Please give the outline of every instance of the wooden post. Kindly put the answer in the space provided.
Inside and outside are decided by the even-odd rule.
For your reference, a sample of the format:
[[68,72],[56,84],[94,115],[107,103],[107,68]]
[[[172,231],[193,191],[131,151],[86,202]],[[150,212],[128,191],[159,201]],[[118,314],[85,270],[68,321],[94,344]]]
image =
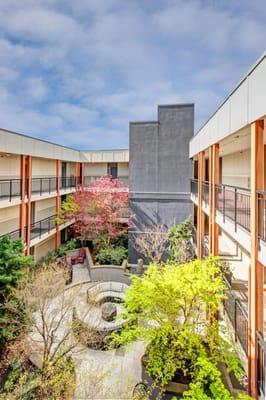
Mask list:
[[212,172],[211,170],[212,179],[211,192],[212,190],[211,202],[212,200],[211,217],[212,220],[211,225],[211,233],[210,233],[212,240],[211,239],[212,246],[210,249],[210,253],[215,256],[218,255],[219,232],[219,230],[218,226],[216,222],[216,216],[217,198],[217,194],[216,187],[219,183],[219,144],[214,144],[212,147]]
[[28,156],[27,159],[27,175],[27,202],[26,229],[26,254],[30,256],[30,250],[31,230],[31,198],[32,178],[32,156]]
[[[56,160],[56,216],[58,217],[60,206],[60,166],[60,160]],[[60,226],[56,225],[55,244],[55,251],[57,251],[59,247],[60,243],[59,232],[59,227]]]
[[264,273],[264,269],[258,260],[258,213],[257,190],[264,190],[264,120],[258,120],[251,124],[251,227],[251,260],[249,286],[249,303],[248,307],[249,311],[248,321],[249,331],[248,356],[249,384],[249,389],[251,396],[258,398],[257,377],[257,360],[256,331],[259,331],[263,336],[263,322],[264,318],[263,305],[263,295]]
[[209,151],[209,244],[210,254],[212,254],[213,242],[212,228],[213,220],[212,216],[213,210],[212,211],[213,203],[212,199],[213,193],[212,187],[213,185],[213,176],[212,172],[213,168],[213,146],[210,146]]
[[21,195],[20,214],[20,236],[23,240],[25,236],[24,229],[26,221],[25,192],[26,177],[25,176],[26,173],[25,168],[25,164],[26,156],[21,154],[20,159],[20,173]]
[[85,184],[84,183],[84,163],[80,163],[81,169],[81,185]]
[[205,229],[205,218],[204,213],[202,209],[202,184],[205,179],[205,152],[203,151],[199,153],[198,166],[198,210],[197,219],[198,223],[197,232],[197,255],[198,259],[202,259],[204,254],[203,253],[203,248]]

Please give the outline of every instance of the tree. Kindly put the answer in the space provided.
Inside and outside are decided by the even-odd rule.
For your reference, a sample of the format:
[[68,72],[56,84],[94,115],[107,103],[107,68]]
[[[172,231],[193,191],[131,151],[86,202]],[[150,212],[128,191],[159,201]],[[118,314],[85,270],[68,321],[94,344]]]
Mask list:
[[192,242],[192,229],[193,229],[190,217],[182,222],[178,225],[172,225],[168,232],[169,244],[169,260],[174,263],[184,263],[189,261],[193,259],[195,255]]
[[232,400],[233,398],[224,386],[218,366],[221,361],[240,378],[242,372],[237,358],[230,344],[220,337],[214,321],[212,325],[206,315],[214,315],[218,310],[224,295],[225,288],[221,266],[219,259],[211,257],[202,261],[198,260],[176,266],[172,264],[167,264],[162,267],[153,264],[148,267],[148,271],[141,277],[132,276],[132,284],[126,292],[125,303],[125,317],[127,324],[121,332],[113,335],[113,344],[125,344],[137,339],[143,339],[147,344],[147,350],[144,358],[146,369],[152,378],[158,381],[162,387],[182,372],[183,376],[190,378],[191,384],[185,398],[202,399]]
[[[4,391],[4,398],[8,398],[7,393],[17,394],[12,399],[21,398],[46,399],[73,398],[76,378],[73,358],[83,347],[79,345],[85,340],[99,340],[94,331],[80,327],[76,318],[74,318],[75,306],[79,303],[81,296],[85,296],[82,285],[66,289],[65,283],[66,277],[64,271],[56,264],[43,265],[38,271],[36,270],[31,280],[26,284],[14,289],[5,303],[5,307],[12,316],[12,320],[8,319],[2,322],[6,325],[11,323],[15,325],[20,333],[19,337],[8,346],[6,365],[21,365],[21,373],[12,386],[11,390]],[[79,318],[83,320],[94,305],[92,297],[84,309],[79,310]],[[19,306],[23,302],[27,319],[22,320],[19,316]],[[27,359],[39,368],[22,367]]]
[[59,222],[63,221],[67,219],[74,219],[74,231],[76,236],[84,240],[89,239],[95,239],[100,235],[102,243],[106,247],[110,246],[111,239],[116,238],[127,232],[131,224],[132,217],[129,210],[128,205],[129,192],[128,187],[117,179],[113,179],[109,176],[104,176],[94,180],[86,186],[80,186],[75,194],[68,196],[66,201],[62,203],[59,216]]
[[[25,250],[25,246],[22,240],[12,240],[9,235],[7,235],[0,239],[0,316],[0,343],[2,343],[13,338],[17,332],[16,326],[12,325],[10,312],[4,307],[5,300],[18,285],[22,280],[27,278],[28,269],[34,266],[33,257],[24,255]],[[20,302],[20,307],[19,314],[22,319],[24,318],[23,306]],[[8,325],[3,324],[2,320],[10,319]],[[11,301],[15,302],[16,298]]]
[[163,259],[165,255],[167,249],[168,241],[168,233],[165,228],[166,227],[163,224],[152,227],[154,228],[145,228],[144,232],[136,233],[134,234],[135,238],[134,243],[137,252],[141,254],[145,259],[148,262],[160,263]]

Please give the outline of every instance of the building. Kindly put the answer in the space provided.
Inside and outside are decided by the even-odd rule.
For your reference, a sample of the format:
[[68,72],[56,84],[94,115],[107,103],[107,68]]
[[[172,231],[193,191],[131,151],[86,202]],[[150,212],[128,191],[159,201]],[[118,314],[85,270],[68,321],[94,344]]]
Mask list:
[[67,240],[70,234],[71,221],[56,228],[55,217],[62,201],[66,195],[75,191],[78,184],[90,182],[91,178],[109,174],[128,183],[128,150],[78,151],[70,148],[1,129],[0,134],[0,236],[9,233],[13,239],[21,237],[26,241],[26,254],[32,254],[37,262],[51,250],[56,249]]
[[196,229],[195,237],[198,259],[208,254],[219,255],[228,262],[231,270],[228,285],[228,297],[224,304],[225,314],[232,329],[242,358],[246,361],[250,392],[255,398],[265,399],[265,344],[264,340],[265,330],[265,302],[266,232],[266,169],[265,146],[266,140],[265,127],[266,105],[266,54],[264,54],[205,124],[190,141],[190,155],[194,163],[194,178],[191,183],[191,196],[194,206],[194,221]]
[[130,122],[129,172],[130,206],[134,215],[134,227],[129,233],[129,262],[136,262],[140,256],[135,247],[136,235],[144,235],[148,231],[161,224],[168,228],[174,223],[178,224],[191,214],[191,206],[189,182],[192,175],[192,163],[189,157],[189,140],[193,137],[194,127],[194,104],[180,104],[176,105],[158,105],[158,121]]

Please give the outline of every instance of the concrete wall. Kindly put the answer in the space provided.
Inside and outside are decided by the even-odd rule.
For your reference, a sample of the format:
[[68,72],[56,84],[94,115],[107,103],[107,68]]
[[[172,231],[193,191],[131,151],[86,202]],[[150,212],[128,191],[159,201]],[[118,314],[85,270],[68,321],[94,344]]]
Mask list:
[[0,210],[0,236],[6,233],[12,232],[13,231],[19,229],[19,211],[20,207],[18,206],[12,206],[14,207],[9,207],[1,209]]
[[56,199],[54,198],[51,198],[47,199],[35,202],[35,221],[38,221],[48,217],[55,214],[56,212]]
[[192,214],[192,205],[190,199],[190,179],[192,175],[192,163],[188,156],[190,138],[193,136],[194,118],[194,105],[176,105],[172,106],[158,106],[158,122],[130,123],[130,153],[129,176],[129,188],[131,193],[130,206],[134,215],[134,221],[135,228],[129,232],[129,261],[134,264],[140,255],[135,251],[134,240],[137,231],[141,234],[158,224],[163,224],[167,228],[174,223],[178,224]]
[[120,149],[116,150],[102,150],[86,151],[82,151],[81,154],[81,161],[86,162],[92,163],[109,162],[129,162],[129,150],[127,149]]
[[16,155],[8,155],[2,154],[0,157],[0,179],[6,179],[19,178],[20,176],[20,156]]
[[100,162],[98,163],[94,162],[96,163],[86,163],[85,166],[85,171],[84,175],[87,176],[100,176],[107,175],[107,163]]
[[42,257],[43,257],[47,255],[48,251],[53,250],[54,250],[55,244],[55,236],[54,236],[35,246],[34,251],[34,257],[37,263]]
[[250,181],[251,161],[250,156],[251,158],[250,150],[239,153],[235,153],[227,155],[222,158],[222,183],[225,184],[242,187],[246,188],[250,188]]
[[43,158],[33,158],[32,161],[32,176],[35,177],[41,177],[56,176],[56,161]]

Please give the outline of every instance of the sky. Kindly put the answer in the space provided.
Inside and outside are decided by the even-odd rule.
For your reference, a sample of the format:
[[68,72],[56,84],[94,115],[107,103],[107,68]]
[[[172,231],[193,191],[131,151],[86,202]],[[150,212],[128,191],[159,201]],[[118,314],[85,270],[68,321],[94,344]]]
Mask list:
[[266,13],[265,0],[59,0],[0,0],[0,127],[48,140],[79,149],[128,148],[129,121],[157,120],[157,104],[195,103],[195,131],[199,128],[214,111],[266,49]]

